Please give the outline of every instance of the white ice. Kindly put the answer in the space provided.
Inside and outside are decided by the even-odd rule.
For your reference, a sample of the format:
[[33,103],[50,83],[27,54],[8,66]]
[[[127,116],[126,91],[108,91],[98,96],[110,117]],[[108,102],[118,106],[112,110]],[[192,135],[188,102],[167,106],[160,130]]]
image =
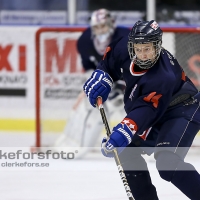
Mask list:
[[[34,168],[0,168],[0,200],[128,200],[122,183],[118,173],[116,165],[113,159],[103,157],[99,151],[95,151],[86,155],[85,159],[77,160],[53,160],[49,161],[51,166],[47,168],[38,169]],[[176,188],[172,184],[161,179],[155,167],[155,161],[151,158],[147,158],[148,165],[151,174],[152,180],[157,189],[158,195],[160,200],[186,200],[189,199]],[[200,160],[198,155],[190,156],[189,160],[198,170],[200,173]]]

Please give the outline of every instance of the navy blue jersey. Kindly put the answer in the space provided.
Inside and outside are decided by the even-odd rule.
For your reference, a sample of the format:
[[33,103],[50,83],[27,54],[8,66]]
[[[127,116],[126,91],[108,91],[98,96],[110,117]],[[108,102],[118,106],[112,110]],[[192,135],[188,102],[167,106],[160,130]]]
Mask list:
[[127,117],[135,121],[138,127],[138,133],[140,134],[151,127],[158,122],[160,118],[164,115],[171,101],[173,96],[181,89],[183,84],[188,80],[196,90],[196,89],[189,79],[190,78],[186,77],[183,70],[176,59],[166,50],[162,48],[160,56],[155,65],[151,68],[147,70],[142,70],[130,60],[127,47],[128,38],[124,37],[114,42],[108,47],[103,59],[99,64],[97,68],[102,70],[108,73],[112,77],[114,81],[118,80],[122,75],[124,80],[126,84],[126,88],[124,98],[125,110],[127,114],[126,118]]
[[[85,70],[96,69],[97,66],[99,61],[102,59],[102,55],[99,55],[95,49],[92,38],[91,33],[91,28],[87,28],[83,33],[78,40],[77,45],[78,52],[80,53],[82,61],[82,64]],[[116,27],[116,28],[112,37],[111,42],[125,36],[128,38],[128,35],[130,31],[130,29],[123,27]]]

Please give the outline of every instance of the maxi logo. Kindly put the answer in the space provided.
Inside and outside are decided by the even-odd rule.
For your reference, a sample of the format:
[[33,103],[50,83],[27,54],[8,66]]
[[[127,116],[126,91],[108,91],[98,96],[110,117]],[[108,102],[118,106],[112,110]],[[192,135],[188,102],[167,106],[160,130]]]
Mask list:
[[[26,46],[24,45],[20,45],[12,47],[14,46],[12,45],[8,45],[4,46],[0,45],[0,58],[1,56],[0,63],[0,71],[6,70],[4,71],[9,72],[11,72],[17,69],[14,69],[14,66],[12,66],[10,57],[10,55],[13,60],[13,55],[17,55],[16,56],[18,63],[18,71],[21,72],[25,72],[26,70]],[[16,50],[17,48],[17,52]]]
[[26,56],[27,51],[27,47],[26,45],[16,44],[3,44],[5,45],[0,45],[0,86],[1,84],[0,93],[0,97],[4,96],[5,98],[6,96],[13,97],[26,97],[27,93],[27,91],[26,86],[28,82],[27,69],[27,54]]
[[156,92],[153,92],[151,93],[147,96],[142,99],[147,102],[152,102],[154,107],[157,108],[159,103],[159,99],[163,96],[160,94],[156,95]]
[[62,44],[55,38],[51,38],[53,39],[45,39],[44,42],[44,65],[45,75],[46,73],[50,73],[57,72],[58,74],[67,73],[74,73],[81,72],[82,69],[77,66],[79,66],[78,62],[78,58],[79,56],[77,52],[76,47],[77,40],[75,39],[68,39],[66,38],[62,40]]

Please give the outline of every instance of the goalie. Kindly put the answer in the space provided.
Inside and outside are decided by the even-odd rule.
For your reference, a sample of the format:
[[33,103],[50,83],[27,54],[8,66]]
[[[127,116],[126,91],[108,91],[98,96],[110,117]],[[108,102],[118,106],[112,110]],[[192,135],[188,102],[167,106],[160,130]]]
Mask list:
[[195,200],[200,200],[200,175],[193,165],[184,161],[186,155],[196,135],[200,128],[200,94],[194,85],[186,75],[173,55],[162,47],[162,31],[157,23],[153,20],[149,21],[140,21],[136,22],[129,34],[129,36],[114,42],[109,46],[108,50],[103,59],[98,65],[98,69],[94,71],[92,75],[83,86],[84,90],[87,95],[92,106],[96,106],[97,97],[102,97],[103,102],[105,102],[111,89],[113,81],[119,80],[122,74],[126,83],[126,89],[124,97],[126,115],[122,116],[121,122],[114,127],[110,136],[102,140],[102,154],[107,157],[113,157],[113,149],[117,150],[129,185],[135,200],[158,200],[157,192],[155,187],[152,183],[149,171],[146,162],[142,156],[145,153],[149,155],[153,153],[156,161],[156,167],[161,178],[171,183],[190,199]]
[[[84,69],[87,76],[89,77],[93,71],[94,70],[95,70],[100,60],[102,60],[105,51],[107,46],[112,42],[124,36],[128,37],[128,35],[130,31],[128,28],[122,27],[116,27],[114,17],[112,17],[110,12],[108,10],[104,9],[98,9],[100,10],[96,10],[91,14],[90,21],[90,27],[85,30],[78,40],[77,45],[77,49],[79,53],[81,56],[82,61],[82,65]],[[109,95],[109,99],[113,99],[119,95],[117,94],[121,94],[124,93],[125,84],[123,80],[122,79],[116,82],[115,83],[112,92],[113,93]]]
[[[84,31],[80,37],[77,42],[77,49],[81,57],[82,61],[82,65],[84,69],[86,78],[88,78],[96,68],[99,62],[102,58],[104,54],[106,48],[111,42],[120,38],[124,36],[128,37],[130,29],[123,27],[116,27],[114,18],[113,18],[108,10],[104,9],[95,10],[91,15],[90,20],[90,26]],[[103,126],[101,119],[97,110],[92,109],[86,98],[85,94],[82,92],[79,96],[72,110],[67,124],[64,131],[64,134],[56,141],[55,145],[60,151],[60,147],[85,147],[80,149],[79,154],[75,157],[82,157],[89,149],[89,147],[92,147],[99,137],[102,130]],[[109,107],[108,114],[115,112],[123,112],[123,95],[125,87],[125,84],[123,80],[118,80],[114,85],[112,92],[109,96]]]

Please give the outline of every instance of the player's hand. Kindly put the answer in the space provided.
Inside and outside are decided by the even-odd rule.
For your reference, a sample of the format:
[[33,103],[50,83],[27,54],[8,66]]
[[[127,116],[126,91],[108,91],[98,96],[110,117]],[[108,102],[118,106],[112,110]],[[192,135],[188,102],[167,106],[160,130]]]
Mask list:
[[113,151],[116,147],[116,149],[119,155],[124,149],[124,148],[130,144],[132,140],[133,136],[136,132],[137,131],[137,127],[136,123],[132,120],[127,118],[125,118],[122,122],[113,128],[112,133],[108,139],[104,138],[103,138],[101,147],[101,151],[104,156],[108,157],[112,157],[114,156]]
[[83,87],[83,89],[89,99],[90,103],[93,107],[96,107],[96,100],[98,96],[102,97],[102,101],[105,102],[107,99],[112,87],[113,83],[113,81],[111,77],[106,72],[97,69],[97,70],[94,71],[91,76],[86,82]]

